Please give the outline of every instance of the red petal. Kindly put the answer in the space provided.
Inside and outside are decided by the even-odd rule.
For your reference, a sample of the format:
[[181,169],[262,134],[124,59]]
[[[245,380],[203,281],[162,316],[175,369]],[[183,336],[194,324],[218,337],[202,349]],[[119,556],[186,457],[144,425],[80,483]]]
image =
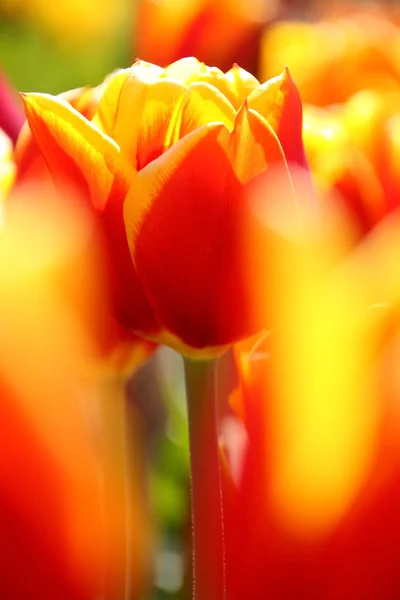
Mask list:
[[226,142],[228,133],[222,125],[215,124],[200,128],[184,137],[165,154],[142,170],[135,179],[125,204],[125,219],[128,237],[137,272],[147,296],[160,324],[190,347],[199,348],[224,345],[252,333],[244,279],[245,272],[242,231],[244,203],[240,201],[241,185],[235,176],[228,156],[222,144]]

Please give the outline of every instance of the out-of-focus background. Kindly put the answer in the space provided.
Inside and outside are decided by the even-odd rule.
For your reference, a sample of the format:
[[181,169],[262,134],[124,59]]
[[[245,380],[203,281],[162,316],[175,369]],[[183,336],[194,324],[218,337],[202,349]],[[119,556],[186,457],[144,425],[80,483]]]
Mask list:
[[137,9],[127,0],[106,0],[99,2],[92,0],[62,0],[56,3],[43,0],[1,0],[0,5],[0,53],[2,67],[11,80],[19,90],[57,93],[79,86],[96,83],[102,80],[105,74],[119,66],[129,64],[131,44],[133,13]]
[[[395,93],[400,89],[400,2],[388,1],[373,4],[363,1],[349,3],[324,0],[61,0],[0,0],[0,68],[16,90],[45,92],[57,94],[76,87],[99,84],[108,73],[118,68],[127,67],[138,57],[164,66],[184,56],[194,55],[211,65],[227,70],[236,62],[263,80],[278,74],[288,65],[305,102],[321,107],[346,102],[355,94],[367,89]],[[148,493],[157,531],[152,600],[188,598],[190,527],[189,523],[188,470],[189,466],[185,401],[181,364],[172,351],[162,350],[146,364],[131,383],[128,390],[141,416],[150,472]],[[343,140],[338,133],[337,111],[328,115],[308,108],[305,128],[313,126],[313,138],[307,146],[309,159],[321,186],[330,184],[340,168],[329,154],[328,137],[333,135],[340,160]],[[357,98],[344,110],[348,116],[357,111]],[[361,116],[359,122],[353,121],[356,135],[363,127]],[[365,218],[361,225],[367,229],[374,224]],[[376,96],[367,96],[371,103],[362,103],[366,111]],[[339,180],[344,192],[349,179]],[[320,137],[314,135],[320,125]],[[366,10],[360,17],[358,9]]]
[[[165,65],[180,57],[195,54],[199,59],[226,70],[235,62],[255,73],[259,72],[261,38],[269,24],[278,19],[297,19],[311,22],[323,16],[333,16],[360,7],[371,6],[367,0],[354,0],[350,3],[334,0],[104,0],[100,3],[93,0],[61,0],[56,3],[45,0],[0,0],[0,54],[2,68],[18,90],[57,93],[87,84],[96,85],[113,69],[129,66],[136,57]],[[397,12],[398,1],[394,0],[380,0],[379,6]]]

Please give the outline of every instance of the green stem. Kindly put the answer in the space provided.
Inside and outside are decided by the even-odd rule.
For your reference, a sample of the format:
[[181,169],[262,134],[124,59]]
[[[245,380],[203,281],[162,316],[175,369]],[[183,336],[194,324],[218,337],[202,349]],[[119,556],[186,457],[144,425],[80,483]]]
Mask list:
[[218,440],[217,405],[216,375],[217,361],[195,361],[184,359],[188,411],[191,472],[192,541],[193,549],[193,600],[222,600],[226,598],[225,573],[223,501],[222,494],[221,467]]

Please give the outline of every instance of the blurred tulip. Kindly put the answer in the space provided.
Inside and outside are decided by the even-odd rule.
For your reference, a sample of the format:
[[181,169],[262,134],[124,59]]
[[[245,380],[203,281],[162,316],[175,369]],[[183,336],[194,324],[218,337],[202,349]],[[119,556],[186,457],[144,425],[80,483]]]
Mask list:
[[79,600],[91,600],[96,597],[121,599],[128,592],[131,598],[142,597],[147,567],[149,546],[149,529],[133,461],[127,463],[129,437],[121,392],[94,368],[98,360],[99,350],[95,332],[87,315],[97,311],[98,290],[102,285],[93,254],[89,260],[86,250],[94,223],[89,213],[79,208],[72,198],[61,207],[55,201],[51,212],[43,201],[43,190],[30,188],[22,192],[30,198],[14,195],[8,204],[0,239],[0,273],[1,277],[0,314],[0,435],[1,443],[0,464],[0,597],[16,600],[28,598]]
[[323,109],[306,105],[304,123],[304,140],[309,161],[316,185],[321,192],[338,192],[340,196],[339,200],[346,206],[360,235],[364,235],[376,224],[399,205],[397,192],[399,179],[397,165],[399,144],[397,140],[400,132],[395,125],[400,98],[400,88],[385,93],[367,89],[354,94],[346,103]]
[[24,116],[20,99],[17,95],[16,91],[12,89],[11,84],[6,80],[5,76],[0,69],[0,127],[11,139],[13,143],[15,143],[24,121]]
[[[233,2],[226,0],[140,0],[138,21],[136,27],[137,34],[134,40],[134,52],[145,60],[156,64],[167,65],[179,59],[194,55],[207,64],[215,65],[223,70],[229,69],[236,62],[254,74],[258,58],[259,41],[263,26],[278,15],[281,4],[280,0],[254,0]],[[158,43],[161,38],[163,43]]]
[[296,87],[287,71],[262,85],[248,73],[236,65],[225,74],[190,58],[172,64],[165,69],[140,61],[110,79],[92,121],[87,120],[62,99],[40,94],[28,94],[24,99],[30,128],[55,181],[73,183],[84,194],[90,194],[92,205],[103,220],[109,245],[110,261],[115,273],[114,290],[117,295],[117,318],[128,328],[144,336],[170,345],[182,352],[209,355],[257,330],[249,297],[247,267],[244,263],[242,231],[248,210],[241,198],[244,185],[273,166],[282,170],[288,194],[292,194],[290,170],[296,165],[307,167],[301,136],[302,108]]
[[234,599],[256,598],[260,593],[270,598],[330,599],[359,598],[373,600],[396,597],[400,594],[398,545],[400,540],[400,521],[397,508],[400,498],[399,392],[398,361],[400,274],[398,264],[400,216],[397,212],[375,227],[361,244],[348,253],[343,252],[347,236],[345,214],[336,221],[303,217],[300,229],[291,215],[266,212],[262,215],[267,247],[274,261],[271,281],[265,280],[265,293],[259,300],[259,309],[271,325],[270,336],[236,348],[241,386],[232,397],[234,409],[245,426],[246,436],[243,467],[233,493],[227,494],[225,524],[228,588]]
[[[346,101],[351,95],[364,88],[387,90],[397,88],[400,82],[400,65],[397,57],[400,40],[400,31],[385,11],[373,6],[370,10],[355,9],[346,16],[336,17],[331,15],[318,21],[308,22],[295,21],[277,22],[266,31],[261,47],[261,77],[266,78],[288,65],[298,86],[303,101],[322,106]],[[326,3],[325,10],[329,13],[330,3]]]
[[[124,376],[130,376],[134,371],[149,355],[155,349],[155,344],[137,337],[117,322],[110,308],[107,312],[106,320],[97,326],[101,334],[102,354],[104,359],[102,368]],[[25,122],[16,146],[15,156],[17,171],[16,176],[18,185],[28,185],[34,182],[39,183],[43,190],[45,185],[50,199],[54,199],[54,184],[38,145],[30,130],[28,122]],[[96,88],[86,87],[69,91],[60,95],[59,98],[67,102],[78,112],[88,120],[92,119],[97,109],[98,103],[105,88],[107,80]],[[100,258],[105,272],[109,266],[107,256],[103,254]],[[111,297],[112,291],[107,289],[102,292]],[[111,298],[107,298],[107,302],[112,302]],[[108,287],[112,287],[111,283]]]
[[0,208],[2,203],[2,202],[10,190],[14,182],[16,171],[11,141],[0,128]]

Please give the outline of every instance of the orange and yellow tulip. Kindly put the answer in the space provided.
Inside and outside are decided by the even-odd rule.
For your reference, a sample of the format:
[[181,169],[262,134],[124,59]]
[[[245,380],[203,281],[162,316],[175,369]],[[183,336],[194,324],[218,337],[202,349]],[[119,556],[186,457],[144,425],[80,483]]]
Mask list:
[[400,89],[383,93],[368,88],[355,94],[344,104],[323,108],[306,105],[304,115],[304,141],[308,158],[317,188],[322,192],[339,192],[339,201],[346,206],[360,235],[364,235],[389,213],[399,206],[397,190],[398,186],[397,164],[399,152],[398,108],[400,104]]
[[322,106],[346,101],[353,94],[365,88],[372,88],[378,90],[389,90],[400,85],[400,67],[398,59],[398,50],[400,42],[400,31],[389,15],[377,7],[372,7],[371,10],[354,10],[344,16],[329,15],[323,19],[311,22],[291,21],[276,22],[266,32],[261,44],[261,61],[260,72],[262,77],[266,77],[288,65],[296,81],[304,102]]
[[[25,122],[19,134],[15,150],[15,158],[17,166],[17,181],[28,183],[34,181],[40,181],[43,186],[44,181],[51,182],[47,167],[39,148],[29,128],[29,124]],[[60,98],[70,103],[72,107],[86,118],[90,120],[94,115],[102,92],[103,84],[94,89],[88,86],[71,90],[65,93],[60,94]]]
[[232,398],[236,413],[244,426],[244,456],[240,473],[226,497],[227,510],[225,524],[228,588],[236,600],[255,597],[263,590],[264,597],[338,600],[344,598],[360,598],[374,600],[397,597],[400,593],[398,545],[400,541],[400,521],[398,507],[400,498],[399,381],[398,377],[400,272],[398,265],[400,215],[398,211],[375,227],[364,240],[347,255],[343,251],[347,235],[345,218],[335,225],[331,221],[323,227],[314,219],[303,231],[287,229],[287,215],[269,220],[267,233],[277,272],[286,275],[265,283],[265,294],[260,299],[260,311],[268,307],[268,318],[273,327],[269,337],[236,347],[241,385]]
[[[137,32],[133,43],[135,55],[155,64],[166,65],[184,57],[194,55],[207,64],[215,65],[224,70],[229,69],[234,62],[238,62],[245,68],[254,73],[257,62],[259,41],[263,26],[278,15],[281,4],[280,0],[251,0],[247,2],[232,2],[228,0],[139,0],[137,21],[135,25]],[[162,39],[162,44],[158,43]]]
[[[103,312],[101,320],[97,325],[98,341],[101,346],[102,368],[108,371],[125,376],[131,375],[136,368],[144,361],[155,348],[155,344],[138,337],[118,323],[111,309]],[[25,122],[20,134],[15,151],[16,175],[16,186],[28,186],[33,183],[41,186],[42,193],[46,192],[51,201],[58,201],[59,197],[55,193],[54,184],[38,145],[29,128],[29,124]],[[88,86],[63,93],[59,97],[68,103],[85,118],[90,120],[96,112],[98,103],[105,86],[104,82],[94,89]],[[98,255],[97,259],[102,258],[103,274],[106,278],[108,262],[105,255]],[[102,292],[108,294],[109,289]],[[68,194],[68,189],[63,192]]]
[[[90,215],[72,203],[48,209],[43,207],[43,190],[30,188],[29,204],[18,194],[10,199],[4,225],[0,233],[0,266],[1,278],[0,323],[0,597],[18,600],[26,598],[81,600],[97,597],[120,598],[125,595],[126,581],[130,581],[130,598],[142,597],[146,575],[149,547],[149,530],[142,498],[132,472],[126,470],[127,423],[124,419],[122,391],[106,382],[92,366],[97,364],[98,348],[96,333],[86,315],[97,310],[98,271],[96,263],[88,259],[84,252],[92,224]],[[126,498],[127,485],[131,491],[131,498]],[[129,543],[136,549],[129,551]]]
[[[292,193],[291,165],[307,166],[302,141],[302,107],[297,88],[287,72],[261,85],[252,75],[236,66],[226,73],[206,66],[192,57],[172,64],[165,69],[140,61],[110,78],[91,121],[62,99],[42,94],[27,94],[24,99],[29,126],[54,180],[59,184],[72,184],[91,200],[91,204],[102,220],[108,244],[117,317],[124,326],[148,338],[169,344],[184,352],[211,353],[257,331],[249,298],[247,265],[244,257],[248,238],[243,234],[250,211],[242,192],[249,182],[273,168],[282,171],[288,195]],[[269,203],[279,203],[271,186]]]

